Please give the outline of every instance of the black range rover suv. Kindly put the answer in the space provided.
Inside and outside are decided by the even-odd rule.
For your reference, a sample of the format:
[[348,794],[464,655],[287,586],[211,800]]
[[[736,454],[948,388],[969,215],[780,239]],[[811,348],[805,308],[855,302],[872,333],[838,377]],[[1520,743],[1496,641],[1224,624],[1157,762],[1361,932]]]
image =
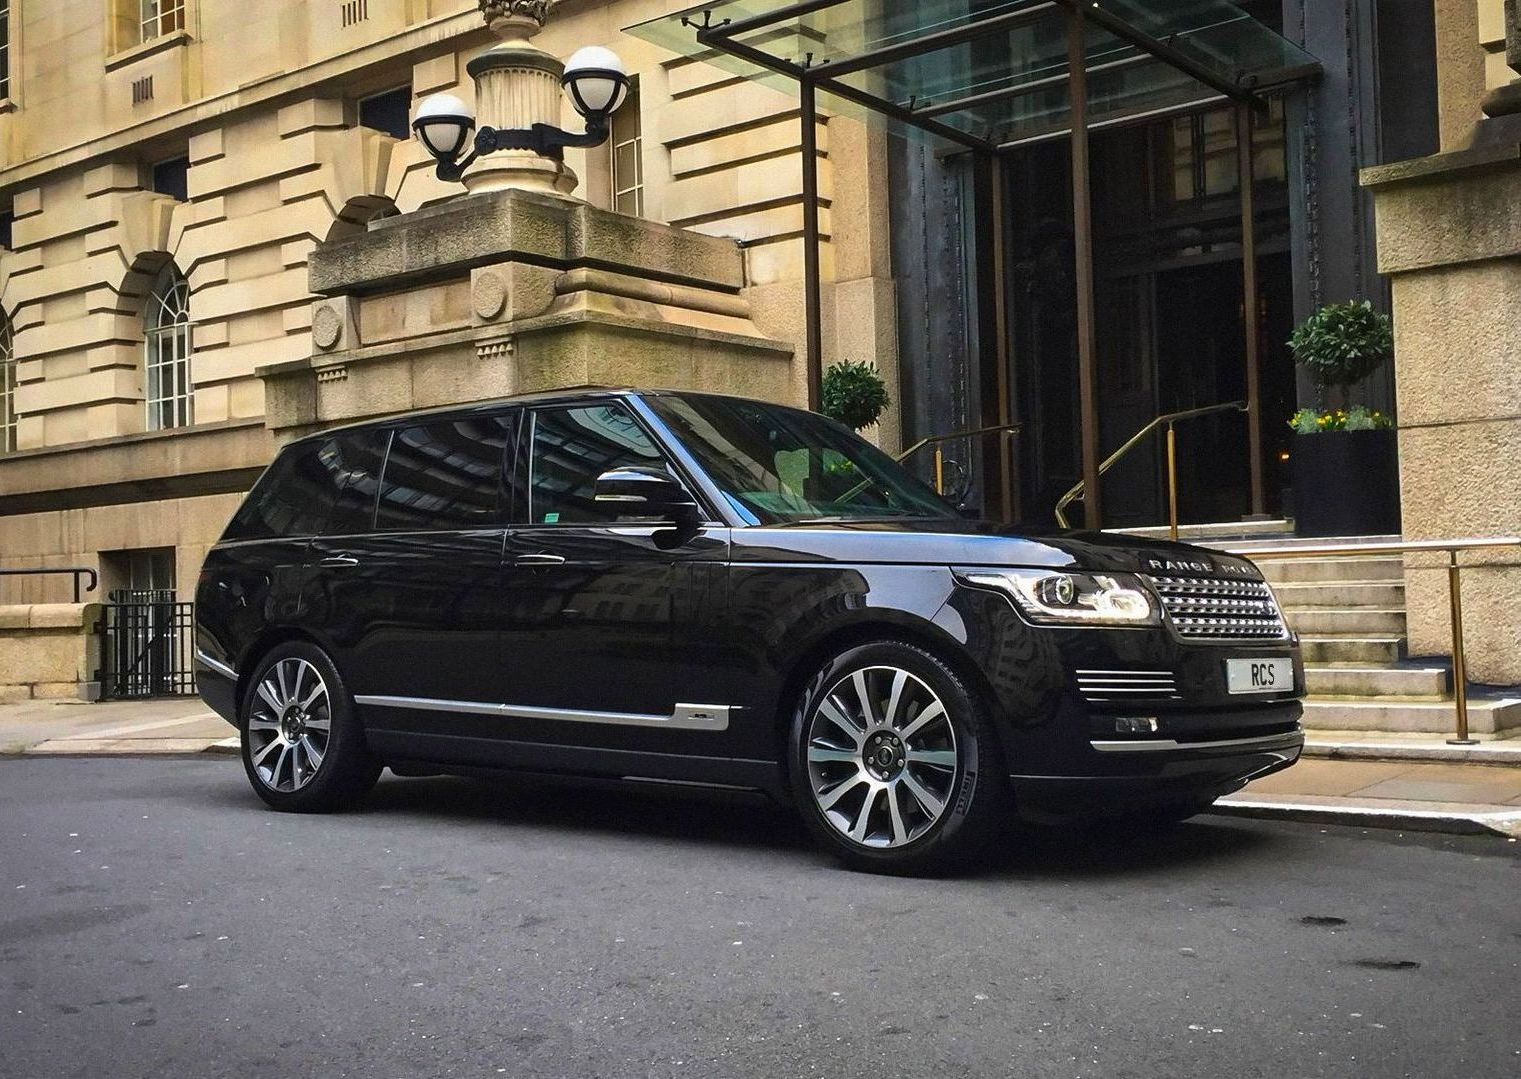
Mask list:
[[1185,818],[1253,778],[1290,766],[1302,750],[1300,654],[1269,587],[1251,563],[1213,551],[1094,532],[1036,533],[962,519],[930,489],[845,427],[811,413],[745,399],[686,393],[576,390],[410,415],[316,434],[286,446],[251,492],[205,563],[197,591],[197,664],[202,697],[241,731],[245,768],[256,792],[275,809],[316,812],[362,798],[387,765],[400,774],[534,772],[742,787],[792,800],[822,844],[858,868],[913,871],[968,854],[1014,811],[1029,817],[1110,816],[1143,823]]

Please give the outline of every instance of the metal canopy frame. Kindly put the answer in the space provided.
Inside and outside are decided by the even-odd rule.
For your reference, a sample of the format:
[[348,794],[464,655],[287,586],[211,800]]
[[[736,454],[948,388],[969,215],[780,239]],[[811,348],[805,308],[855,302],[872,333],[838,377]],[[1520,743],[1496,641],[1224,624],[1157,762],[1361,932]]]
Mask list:
[[[1242,212],[1244,313],[1253,516],[1266,513],[1259,375],[1260,325],[1255,252],[1251,119],[1268,105],[1255,79],[1233,79],[1089,0],[1047,0],[833,61],[814,63],[812,53],[797,63],[735,39],[851,2],[847,0],[801,0],[748,18],[714,20],[712,9],[696,9],[702,17],[682,16],[681,23],[694,31],[698,43],[799,83],[802,137],[807,373],[810,408],[819,408],[822,388],[822,298],[818,185],[817,95],[825,92],[943,139],[985,161],[996,180],[994,220],[1004,220],[1001,154],[1013,148],[1062,136],[1071,139],[1077,283],[1078,353],[1085,522],[1088,528],[1101,528],[1102,512],[1089,140],[1089,130],[1166,114],[1177,109],[1153,109],[1090,123],[1088,81],[1091,75],[1120,70],[1155,58],[1216,92],[1210,100],[1236,103]],[[891,101],[840,81],[842,77],[1003,33],[1059,11],[1066,16],[1068,71],[993,90],[925,104]],[[981,137],[936,119],[970,107],[1009,100],[1064,85],[1069,88],[1071,125],[1007,142]],[[1090,22],[1139,50],[1134,56],[1088,65],[1085,50]],[[1008,453],[999,456],[1001,512],[1009,520],[1016,505],[1016,487]],[[1000,255],[994,264],[995,307],[1002,327],[1006,269]],[[1319,72],[1315,65],[1282,70],[1281,81],[1295,81]],[[1008,343],[1003,332],[998,343],[1001,378],[1006,376]],[[1000,391],[1000,416],[1008,421],[1008,393]]]

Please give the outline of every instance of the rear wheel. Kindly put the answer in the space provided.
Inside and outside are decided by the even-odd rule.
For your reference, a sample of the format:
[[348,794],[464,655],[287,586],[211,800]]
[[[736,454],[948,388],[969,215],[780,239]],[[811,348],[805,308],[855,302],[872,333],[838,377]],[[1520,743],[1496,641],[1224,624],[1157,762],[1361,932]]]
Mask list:
[[320,648],[305,642],[292,642],[278,646],[262,659],[241,705],[241,740],[244,768],[256,793],[273,808],[294,812],[322,812],[351,806],[371,790],[378,779],[382,766],[368,751],[348,693],[332,661]]
[[899,642],[879,642],[849,649],[828,662],[806,687],[793,718],[791,776],[800,811],[820,843],[854,868],[878,872],[913,873],[942,869],[975,856],[1011,809],[997,751],[980,700],[952,669],[928,651]]

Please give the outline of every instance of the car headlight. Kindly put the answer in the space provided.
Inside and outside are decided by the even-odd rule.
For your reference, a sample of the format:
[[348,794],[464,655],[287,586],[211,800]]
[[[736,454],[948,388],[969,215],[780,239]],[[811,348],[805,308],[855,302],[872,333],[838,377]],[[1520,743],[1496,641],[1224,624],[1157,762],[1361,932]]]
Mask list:
[[976,587],[998,590],[1010,596],[1019,610],[1032,622],[1046,625],[1139,626],[1159,624],[1159,611],[1150,594],[1135,576],[1124,574],[1084,573],[1040,569],[1005,569],[996,571],[962,571],[958,575],[963,582]]

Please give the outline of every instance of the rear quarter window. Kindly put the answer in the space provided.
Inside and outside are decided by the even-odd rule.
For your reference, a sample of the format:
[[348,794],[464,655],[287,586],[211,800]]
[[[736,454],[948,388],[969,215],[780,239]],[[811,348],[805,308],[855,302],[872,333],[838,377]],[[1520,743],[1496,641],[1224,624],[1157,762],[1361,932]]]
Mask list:
[[[362,531],[368,528],[375,494],[374,472],[379,471],[375,439],[381,439],[379,453],[384,454],[383,431],[361,433],[296,444],[281,451],[247,496],[223,535],[223,541],[253,540],[310,536],[322,532],[329,522]],[[350,498],[339,499],[346,488],[351,488]],[[368,486],[368,500],[363,492]]]

